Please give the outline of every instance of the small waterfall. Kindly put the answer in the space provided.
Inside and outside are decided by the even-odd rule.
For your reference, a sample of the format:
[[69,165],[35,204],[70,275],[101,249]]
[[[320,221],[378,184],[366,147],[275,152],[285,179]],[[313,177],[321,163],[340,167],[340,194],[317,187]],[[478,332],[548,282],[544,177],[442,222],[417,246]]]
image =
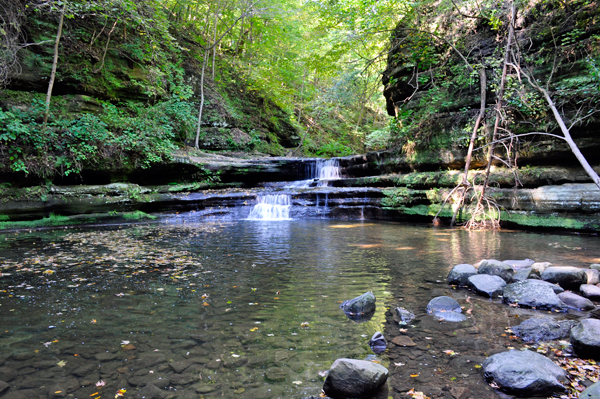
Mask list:
[[317,175],[316,178],[323,180],[340,179],[340,171],[339,160],[335,159],[330,159],[328,160],[318,160],[316,164]]
[[335,159],[330,159],[322,160],[320,159],[306,166],[306,174],[309,179],[329,180],[334,179],[338,179],[341,177],[340,172],[339,160]]
[[285,194],[267,194],[257,196],[257,202],[247,218],[249,220],[291,220],[289,215],[291,206],[291,195]]

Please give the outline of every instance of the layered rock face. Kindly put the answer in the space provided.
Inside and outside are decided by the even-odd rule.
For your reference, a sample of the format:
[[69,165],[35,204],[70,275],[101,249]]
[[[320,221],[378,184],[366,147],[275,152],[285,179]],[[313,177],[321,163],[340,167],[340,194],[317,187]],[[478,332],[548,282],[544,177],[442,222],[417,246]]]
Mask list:
[[[479,132],[480,138],[488,141],[495,117],[493,110],[502,69],[502,64],[508,31],[510,12],[506,4],[492,13],[467,0],[453,8],[435,11],[424,16],[419,12],[404,18],[397,26],[392,40],[387,66],[382,78],[387,112],[401,121],[393,142],[397,147],[404,146],[405,152],[419,158],[419,153],[440,149],[452,149],[455,157],[460,158],[465,151],[471,131],[480,107],[481,95],[479,70],[483,68],[486,78],[486,97],[485,132]],[[513,52],[519,52],[522,60],[528,58],[538,60],[536,64],[522,64],[535,79],[550,83],[551,94],[559,105],[569,125],[578,119],[577,111],[585,101],[597,101],[597,82],[594,74],[598,50],[593,38],[600,30],[598,5],[576,5],[564,7],[537,0],[516,11],[515,34],[518,49],[513,45]],[[534,132],[560,132],[544,99],[514,69],[509,68],[504,95],[504,112],[502,126],[516,134]],[[518,152],[521,166],[524,156],[529,164],[567,164],[576,162],[570,151],[561,140],[542,135],[525,137],[508,149],[513,155]],[[595,120],[573,125],[571,131],[586,156],[593,158],[599,147],[598,134],[600,123]],[[485,156],[484,152],[475,152],[474,166],[482,166]],[[421,156],[423,164],[430,157]],[[557,66],[551,71],[554,60]],[[596,93],[589,90],[596,87]]]

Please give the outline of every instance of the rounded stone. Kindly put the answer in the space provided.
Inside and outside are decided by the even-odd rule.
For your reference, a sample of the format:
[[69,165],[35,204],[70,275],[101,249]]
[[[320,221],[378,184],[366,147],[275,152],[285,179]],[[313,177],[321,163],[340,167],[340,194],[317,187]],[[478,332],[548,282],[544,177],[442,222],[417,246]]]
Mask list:
[[513,276],[515,272],[513,268],[509,264],[496,260],[491,259],[489,260],[483,260],[480,265],[478,271],[479,274],[483,274],[494,275],[501,277],[504,281],[508,283],[512,282]]
[[501,277],[494,275],[482,274],[478,274],[469,277],[468,279],[469,285],[475,292],[481,295],[488,297],[500,296],[506,283]]
[[595,308],[595,305],[588,299],[578,295],[571,292],[564,292],[557,295],[568,307],[576,309],[581,310],[590,310]]
[[563,303],[551,288],[547,286],[538,284],[534,282],[536,280],[526,280],[505,286],[503,290],[503,301],[507,304],[516,304],[520,306],[529,307],[544,310],[566,312],[568,309],[567,305]]
[[562,287],[566,289],[576,289],[582,284],[587,283],[587,276],[583,269],[570,266],[553,266],[545,269],[541,274],[543,280],[553,283],[558,283]]
[[431,299],[427,306],[427,313],[432,314],[436,312],[454,312],[461,313],[462,311],[459,303],[454,299],[450,297],[446,296],[442,296]]
[[576,323],[574,320],[564,320],[558,321],[551,317],[535,317],[524,321],[519,325],[511,327],[514,334],[526,342],[531,342],[548,341],[565,338],[569,336],[572,325]]
[[584,391],[579,395],[579,399],[600,399],[600,382],[596,382],[590,386]]
[[531,351],[511,350],[490,356],[482,365],[486,381],[493,382],[498,385],[499,389],[510,394],[520,396],[546,396],[565,391],[563,383],[567,381],[567,372],[544,356]]
[[596,301],[600,301],[600,288],[595,285],[588,284],[584,284],[580,286],[580,290],[583,296],[592,300]]
[[333,364],[329,371],[323,387],[325,394],[333,398],[365,398],[373,396],[385,383],[389,374],[388,370],[382,365],[368,361],[351,359],[337,359]]
[[571,329],[570,339],[576,353],[583,358],[587,358],[600,359],[600,320],[596,319],[583,319]]
[[452,268],[447,277],[447,283],[451,285],[455,285],[464,286],[468,285],[468,278],[473,275],[477,275],[477,269],[473,265],[467,264],[458,264]]

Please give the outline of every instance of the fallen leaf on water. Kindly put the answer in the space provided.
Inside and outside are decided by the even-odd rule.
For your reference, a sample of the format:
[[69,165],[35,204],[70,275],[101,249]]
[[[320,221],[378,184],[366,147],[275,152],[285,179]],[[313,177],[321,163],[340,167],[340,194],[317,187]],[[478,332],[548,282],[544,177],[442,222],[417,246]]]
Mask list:
[[53,393],[57,394],[63,392],[61,391],[56,391]]
[[418,372],[417,374],[411,374],[410,377],[414,377],[412,378],[417,377],[419,376]]
[[128,345],[130,342],[131,341],[125,340],[124,339],[121,343],[121,345]]
[[302,381],[294,381],[291,383],[298,385],[302,384]]
[[205,303],[204,301],[203,306],[211,306],[206,302]]
[[443,351],[444,353],[449,355],[451,356],[458,355],[459,353],[452,350],[447,350]]
[[271,337],[275,335],[273,334],[267,334],[267,336]]
[[407,392],[407,396],[408,395],[415,399],[430,399],[429,397],[425,396],[423,392],[418,391],[414,391],[414,388]]
[[259,329],[257,328],[259,327],[253,327],[255,328],[251,328],[250,331],[253,332]]
[[240,357],[240,355],[234,354],[231,355],[231,356],[236,358]]
[[94,324],[98,322],[97,321],[96,319],[92,319],[91,322],[92,323]]
[[63,360],[60,361],[56,364],[60,367],[64,367],[65,366],[67,362]]

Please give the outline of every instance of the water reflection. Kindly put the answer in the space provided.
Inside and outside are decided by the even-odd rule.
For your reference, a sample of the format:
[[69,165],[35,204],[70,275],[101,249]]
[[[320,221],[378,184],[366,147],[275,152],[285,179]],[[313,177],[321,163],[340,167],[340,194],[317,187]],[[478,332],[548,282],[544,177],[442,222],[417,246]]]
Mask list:
[[[595,237],[513,233],[465,232],[389,223],[351,223],[317,220],[298,220],[274,222],[231,222],[164,224],[96,230],[74,229],[0,235],[0,320],[0,368],[14,370],[9,376],[10,390],[28,395],[47,395],[47,387],[57,385],[75,397],[87,397],[101,389],[104,397],[124,388],[132,395],[151,381],[181,397],[284,398],[317,395],[324,381],[320,375],[337,357],[364,358],[371,354],[368,339],[378,331],[384,331],[388,340],[399,334],[397,323],[392,325],[386,307],[402,306],[417,316],[405,329],[416,345],[390,359],[388,350],[381,355],[383,362],[397,372],[391,382],[394,389],[416,383],[410,371],[446,379],[440,357],[443,350],[452,349],[467,356],[482,356],[482,352],[501,347],[505,328],[533,312],[506,308],[498,302],[473,297],[467,302],[468,291],[453,291],[444,283],[448,270],[456,263],[474,263],[483,258],[525,259],[582,266],[599,254],[600,245]],[[448,327],[425,314],[425,306],[434,296],[450,295],[471,311],[465,327]],[[346,319],[338,304],[372,289],[377,299],[377,310],[368,322],[359,324]],[[413,369],[394,368],[393,363],[409,364]],[[94,385],[100,380],[107,382],[102,389]]]

